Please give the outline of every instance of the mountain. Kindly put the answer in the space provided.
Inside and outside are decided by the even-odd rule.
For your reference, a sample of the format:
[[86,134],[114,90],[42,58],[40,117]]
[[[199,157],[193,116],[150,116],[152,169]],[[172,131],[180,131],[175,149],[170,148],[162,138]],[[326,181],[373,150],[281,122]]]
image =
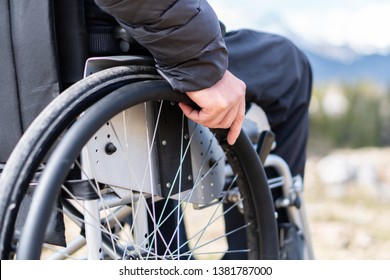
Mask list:
[[261,26],[261,30],[283,35],[288,38],[301,48],[308,58],[312,65],[314,77],[316,83],[323,83],[331,81],[346,81],[353,82],[361,80],[369,80],[378,83],[390,86],[390,52],[385,55],[375,53],[367,55],[358,53],[349,46],[334,46],[329,44],[316,42],[310,38],[305,37],[292,29],[278,13],[271,12],[257,19],[255,26]]
[[311,63],[313,69],[314,81],[318,83],[322,83],[330,81],[342,81],[355,82],[361,80],[367,80],[387,85],[390,85],[390,54],[386,55],[375,54],[367,55],[359,55],[357,54],[349,60],[338,58],[330,57],[325,53],[321,53],[310,48],[306,47],[302,49]]

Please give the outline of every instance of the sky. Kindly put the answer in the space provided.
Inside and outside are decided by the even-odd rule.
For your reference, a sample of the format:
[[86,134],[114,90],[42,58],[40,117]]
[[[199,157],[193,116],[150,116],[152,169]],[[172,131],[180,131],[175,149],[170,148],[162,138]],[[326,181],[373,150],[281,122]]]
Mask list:
[[286,29],[274,24],[276,17],[280,21],[291,31],[310,42],[330,44],[336,46],[348,46],[358,53],[363,54],[379,53],[384,54],[390,53],[390,0],[267,0],[209,0],[217,15],[226,25],[228,30],[233,30],[239,28],[249,28],[268,31],[285,35]]

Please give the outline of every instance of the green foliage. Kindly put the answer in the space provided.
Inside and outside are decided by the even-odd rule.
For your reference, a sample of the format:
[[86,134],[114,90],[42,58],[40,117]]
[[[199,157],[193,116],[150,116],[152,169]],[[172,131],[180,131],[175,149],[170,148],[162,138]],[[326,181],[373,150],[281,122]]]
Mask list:
[[390,88],[381,87],[377,85],[367,82],[361,82],[357,84],[332,84],[321,86],[316,86],[313,91],[313,96],[311,105],[309,151],[313,153],[326,153],[329,149],[340,148],[356,148],[370,146],[384,146],[390,144]]

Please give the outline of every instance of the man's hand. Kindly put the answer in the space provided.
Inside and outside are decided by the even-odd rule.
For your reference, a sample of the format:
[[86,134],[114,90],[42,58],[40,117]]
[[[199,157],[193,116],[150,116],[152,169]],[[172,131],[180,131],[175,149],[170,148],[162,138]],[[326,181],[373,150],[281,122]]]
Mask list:
[[198,111],[188,105],[181,103],[179,105],[186,117],[198,123],[210,128],[230,128],[228,133],[227,140],[230,145],[234,144],[240,133],[245,115],[245,96],[246,86],[244,82],[237,78],[227,70],[221,80],[211,87],[206,89],[186,93],[202,110]]

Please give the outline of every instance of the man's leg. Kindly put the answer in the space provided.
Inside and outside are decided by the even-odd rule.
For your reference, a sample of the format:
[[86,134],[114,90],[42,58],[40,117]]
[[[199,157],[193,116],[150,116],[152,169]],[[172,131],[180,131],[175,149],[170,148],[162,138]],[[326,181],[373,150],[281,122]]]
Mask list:
[[[306,157],[306,148],[308,133],[308,108],[311,96],[312,78],[311,68],[305,56],[288,40],[280,36],[247,30],[241,30],[236,32],[228,33],[225,38],[230,55],[229,70],[247,84],[247,94],[246,99],[248,103],[255,103],[265,111],[272,131],[275,133],[277,146],[273,153],[282,157],[288,164],[294,176],[299,174],[303,176]],[[225,224],[227,232],[244,224],[241,214],[237,213],[227,215]],[[234,250],[240,247],[246,241],[244,232],[240,232],[232,236],[228,236],[227,240],[230,250]],[[225,259],[238,259],[245,258],[245,254],[226,254]]]
[[247,30],[243,30],[236,32],[228,33],[226,37],[226,43],[230,54],[229,69],[232,73],[245,82],[247,86],[247,102],[254,102],[265,111],[272,130],[276,136],[277,147],[273,152],[286,160],[293,174],[303,174],[306,157],[306,148],[308,133],[308,108],[311,96],[312,78],[310,65],[301,51],[288,40],[279,36]]

